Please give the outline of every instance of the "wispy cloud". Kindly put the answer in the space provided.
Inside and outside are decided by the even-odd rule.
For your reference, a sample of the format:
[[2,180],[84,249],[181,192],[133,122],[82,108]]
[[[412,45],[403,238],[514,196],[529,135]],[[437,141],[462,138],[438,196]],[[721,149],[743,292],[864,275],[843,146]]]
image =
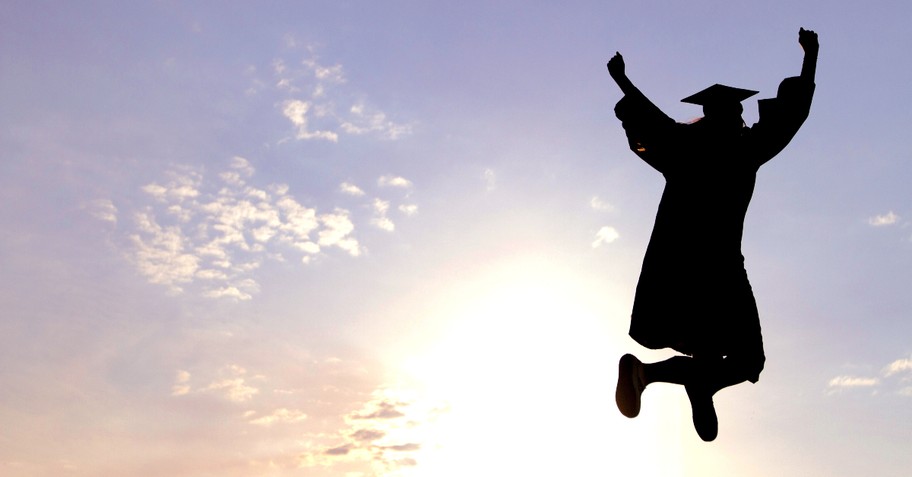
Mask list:
[[597,196],[593,196],[590,200],[590,207],[595,210],[600,211],[610,211],[614,209],[614,207]]
[[325,455],[334,456],[340,456],[347,455],[351,451],[357,447],[352,444],[345,444],[339,446],[326,449],[324,452]]
[[493,191],[496,187],[497,179],[496,174],[494,170],[486,167],[482,174],[482,180],[484,181],[485,185],[487,191]]
[[831,393],[840,390],[863,388],[871,389],[876,392],[884,388],[899,395],[910,396],[910,388],[907,384],[912,378],[912,358],[900,358],[883,367],[878,376],[861,376],[845,375],[837,376],[829,380],[826,387]]
[[247,372],[245,368],[235,365],[228,365],[221,372],[225,376],[210,383],[204,390],[215,392],[230,401],[237,403],[241,403],[249,401],[256,395],[260,393],[259,389],[250,385],[247,381]]
[[306,414],[299,410],[290,410],[286,408],[275,409],[271,414],[257,418],[252,419],[249,421],[251,424],[263,426],[270,426],[279,423],[294,423],[303,421],[308,418]]
[[[253,298],[253,294],[259,292],[260,288],[258,283],[251,279],[244,279],[233,284],[207,290],[202,295],[209,298],[231,298],[239,300],[249,300]],[[222,278],[223,276],[216,275],[215,278]],[[212,272],[218,274],[217,270]]]
[[345,183],[340,184],[339,189],[342,193],[348,195],[356,197],[360,197],[365,195],[364,191],[354,184],[347,182],[343,182]]
[[324,228],[318,232],[318,245],[328,247],[334,246],[346,251],[352,256],[359,256],[361,253],[361,248],[357,240],[350,236],[354,229],[354,225],[349,217],[349,211],[336,208],[334,212],[320,215],[319,220]]
[[373,429],[359,429],[351,434],[351,438],[359,442],[370,442],[378,440],[384,437],[386,434],[385,432]]
[[176,204],[180,204],[188,200],[194,199],[200,195],[199,187],[202,179],[201,173],[188,167],[183,167],[177,170],[167,172],[170,179],[165,185],[152,183],[142,187],[141,190],[159,202]]
[[[176,370],[168,399],[185,404],[179,408],[197,415],[204,406],[211,419],[220,419],[219,432],[229,429],[261,444],[256,450],[246,447],[236,451],[250,468],[277,469],[323,475],[342,475],[346,472],[362,472],[366,475],[399,475],[399,470],[420,465],[425,452],[432,453],[439,445],[436,426],[448,408],[425,398],[418,392],[386,387],[377,389],[363,388],[363,363],[339,359],[313,359],[307,375],[314,379],[285,381],[286,377],[263,369],[264,375],[249,369],[239,363],[210,368],[206,366]],[[272,384],[291,383],[303,387],[281,390]],[[327,386],[327,376],[332,376],[334,386]],[[359,378],[347,381],[346,376]]]
[[219,372],[217,377],[207,385],[193,389],[191,382],[191,373],[185,370],[177,370],[171,390],[171,397],[181,397],[196,393],[212,393],[232,402],[241,403],[249,401],[256,395],[260,393],[259,389],[249,384],[246,368],[235,365],[229,365],[223,367]]
[[172,396],[180,396],[185,395],[189,393],[191,389],[189,383],[191,376],[189,372],[184,370],[178,370],[176,374],[174,386],[173,384],[172,389]]
[[98,199],[86,203],[83,208],[96,219],[107,222],[117,223],[117,216],[118,210],[110,199]]
[[395,228],[395,224],[388,218],[387,214],[390,205],[389,202],[379,199],[374,199],[372,206],[374,212],[374,216],[371,220],[371,223],[378,228],[392,232]]
[[403,204],[398,206],[398,210],[408,216],[412,216],[418,213],[418,206],[415,204]]
[[[132,214],[132,229],[128,233],[130,258],[140,272],[149,282],[166,286],[173,293],[181,293],[188,284],[199,284],[204,297],[249,300],[261,290],[254,273],[267,260],[284,261],[287,254],[297,254],[305,264],[334,247],[356,258],[363,250],[354,235],[355,227],[348,210],[339,207],[325,213],[304,205],[293,198],[286,184],[272,184],[261,188],[248,183],[256,172],[249,161],[241,157],[233,157],[227,168],[210,179],[200,170],[184,167],[168,172],[166,181],[147,184],[140,189],[152,200],[147,206]],[[106,213],[99,220],[117,221],[116,208],[106,206],[107,202],[99,202]]]
[[193,281],[196,273],[199,269],[201,258],[193,253],[190,249],[189,239],[184,234],[179,226],[175,225],[163,227],[157,223],[155,218],[150,212],[140,212],[135,214],[134,219],[137,232],[129,236],[134,245],[133,260],[140,273],[146,277],[150,283],[165,285],[173,292],[183,292],[181,285]]
[[385,175],[378,178],[377,182],[378,186],[383,187],[409,188],[412,186],[412,182],[404,177],[391,175]]
[[385,113],[375,110],[370,110],[363,104],[356,104],[351,107],[349,111],[349,119],[341,123],[342,130],[350,134],[359,135],[370,133],[376,133],[382,138],[394,140],[411,133],[413,128],[410,125],[394,123],[388,119]]
[[828,387],[833,388],[847,388],[868,387],[872,387],[879,384],[879,379],[871,377],[862,377],[845,375],[843,376],[838,376],[831,379],[828,383]]
[[616,229],[610,226],[603,226],[596,234],[596,239],[591,243],[592,248],[597,248],[603,245],[609,244],[617,240],[620,236]]
[[887,366],[884,371],[884,376],[892,376],[901,373],[908,372],[912,372],[912,358],[903,358],[894,361]]
[[877,227],[882,226],[892,225],[896,223],[901,218],[891,210],[885,214],[881,215],[877,215],[869,218],[868,221],[869,225]]
[[282,114],[295,128],[295,140],[325,140],[337,143],[341,134],[354,135],[371,134],[381,139],[395,140],[412,133],[412,125],[393,121],[385,112],[367,103],[365,99],[350,101],[351,96],[365,96],[342,87],[348,83],[343,66],[339,64],[323,65],[313,53],[313,48],[308,48],[309,56],[298,62],[288,62],[283,59],[273,60],[272,70],[276,90],[288,95],[281,103]]
[[364,420],[393,419],[402,417],[406,414],[400,409],[408,404],[401,402],[394,402],[387,400],[379,400],[369,404],[369,409],[366,411],[359,411],[351,414],[350,418],[354,420]]
[[390,472],[419,465],[421,452],[429,442],[429,437],[434,434],[428,431],[433,425],[440,412],[440,408],[423,406],[413,400],[404,400],[393,397],[388,389],[376,392],[374,399],[363,404],[362,408],[349,414],[346,419],[350,429],[341,431],[335,444],[322,449],[319,455],[312,455],[307,461],[315,465],[332,466],[334,458],[349,462],[368,460],[372,466]]
[[205,389],[222,393],[225,398],[234,402],[244,402],[249,400],[255,395],[259,393],[259,389],[247,384],[244,378],[239,377],[235,378],[226,378],[212,383]]
[[[304,140],[311,139],[324,139],[334,142],[338,142],[338,134],[332,131],[326,130],[321,130],[311,131],[310,118],[313,114],[312,109],[312,103],[296,99],[284,101],[282,113],[296,128],[296,133],[295,138]],[[317,116],[323,116],[318,111]]]

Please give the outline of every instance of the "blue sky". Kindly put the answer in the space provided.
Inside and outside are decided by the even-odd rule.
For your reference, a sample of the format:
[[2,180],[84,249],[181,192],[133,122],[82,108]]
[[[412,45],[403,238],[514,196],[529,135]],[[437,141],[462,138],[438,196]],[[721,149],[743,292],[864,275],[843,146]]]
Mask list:
[[[901,2],[695,2],[671,6],[654,2],[133,2],[12,2],[0,6],[0,221],[0,474],[15,476],[277,476],[618,475],[909,475],[912,432],[912,211],[909,192],[912,69],[908,61],[910,8]],[[715,82],[753,89],[770,98],[783,77],[799,74],[802,56],[796,34],[801,26],[818,31],[821,45],[816,94],[809,119],[786,150],[762,168],[745,227],[743,254],[760,309],[768,362],[759,384],[736,386],[717,395],[721,436],[709,445],[694,433],[682,388],[650,387],[640,417],[628,421],[613,406],[616,359],[627,351],[657,360],[669,353],[644,351],[625,335],[633,292],[663,184],[661,177],[631,154],[612,108],[621,95],[604,68],[616,50],[625,56],[629,77],[666,113],[685,122],[701,112],[678,100]],[[756,101],[745,102],[745,121],[756,122]]]

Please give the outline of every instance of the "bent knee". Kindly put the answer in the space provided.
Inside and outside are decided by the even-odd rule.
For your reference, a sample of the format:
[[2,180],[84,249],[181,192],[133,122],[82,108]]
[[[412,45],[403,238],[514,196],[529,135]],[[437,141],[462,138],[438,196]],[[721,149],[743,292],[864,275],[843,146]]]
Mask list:
[[759,380],[759,374],[763,371],[765,363],[765,356],[762,352],[757,355],[745,359],[744,366],[747,378],[750,382],[755,383]]
[[765,363],[765,356],[762,352],[753,354],[732,355],[725,357],[727,361],[738,370],[737,373],[750,382],[755,383],[759,380],[759,374],[763,371]]

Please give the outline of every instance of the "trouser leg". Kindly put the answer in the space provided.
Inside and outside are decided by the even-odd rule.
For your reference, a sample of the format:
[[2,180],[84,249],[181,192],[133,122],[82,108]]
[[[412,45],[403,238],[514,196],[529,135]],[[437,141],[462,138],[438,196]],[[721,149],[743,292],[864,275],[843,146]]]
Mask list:
[[698,357],[677,356],[655,363],[644,363],[643,367],[645,384],[656,382],[662,382],[689,386],[699,386],[713,394],[726,387],[738,384],[748,380],[754,381],[762,368],[762,358],[757,365],[757,359],[748,359],[739,356],[721,357]]

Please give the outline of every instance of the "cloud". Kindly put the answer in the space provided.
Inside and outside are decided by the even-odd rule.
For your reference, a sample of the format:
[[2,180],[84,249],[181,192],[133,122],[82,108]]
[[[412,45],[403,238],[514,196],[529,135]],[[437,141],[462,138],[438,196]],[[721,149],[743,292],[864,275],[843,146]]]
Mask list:
[[310,234],[319,227],[319,221],[316,209],[303,206],[290,196],[282,194],[275,204],[284,219],[279,221],[277,225],[278,232],[285,232],[284,238],[294,243],[309,242]]
[[259,394],[260,390],[248,384],[245,379],[246,369],[236,365],[230,365],[223,368],[223,373],[228,374],[229,376],[212,382],[203,390],[210,391],[214,391],[221,394],[225,398],[232,402],[239,403],[249,401],[255,395]]
[[178,370],[176,374],[174,386],[173,384],[172,389],[172,396],[180,396],[185,395],[189,393],[191,388],[189,384],[190,378],[191,377],[190,373],[184,370]]
[[407,444],[394,445],[386,446],[377,446],[381,449],[394,451],[399,452],[407,452],[420,450],[421,445],[416,443],[409,443]]
[[385,175],[380,177],[379,176],[377,183],[379,187],[384,187],[409,188],[413,186],[411,181],[400,176]]
[[336,246],[346,251],[352,256],[359,256],[361,252],[360,246],[356,240],[349,236],[354,229],[354,226],[349,217],[349,211],[337,208],[333,213],[324,214],[319,217],[320,223],[325,227],[318,234],[318,244],[322,246]]
[[375,409],[372,410],[366,413],[355,413],[351,415],[351,418],[356,420],[393,419],[402,417],[406,415],[399,409],[402,403],[395,403],[387,401],[381,401],[374,404]]
[[157,223],[154,216],[147,212],[141,212],[134,215],[137,232],[129,236],[134,246],[133,260],[140,273],[148,279],[150,283],[165,285],[173,292],[183,291],[180,285],[192,281],[196,272],[200,267],[200,257],[187,252],[189,240],[178,226],[163,227]]
[[354,475],[402,475],[396,470],[417,466],[425,449],[440,447],[434,439],[436,433],[433,427],[440,414],[440,406],[435,406],[418,398],[419,394],[393,388],[376,389],[369,401],[357,403],[343,418],[344,426],[335,432],[322,432],[308,435],[308,439],[298,439],[305,447],[296,453],[297,469],[318,469],[331,472],[344,466]]
[[198,188],[202,179],[201,173],[193,170],[186,170],[182,171],[170,171],[168,174],[172,179],[164,186],[154,183],[144,186],[141,190],[161,202],[168,202],[174,204],[180,204],[187,200],[193,199],[199,196],[200,192]]
[[847,388],[870,387],[876,386],[880,382],[878,378],[866,377],[860,377],[844,375],[845,376],[838,376],[831,379],[828,383],[828,387],[833,388]]
[[398,206],[398,210],[408,216],[412,216],[418,213],[418,206],[415,204],[403,204]]
[[884,376],[891,376],[899,373],[912,371],[912,358],[904,358],[891,362],[884,370]]
[[880,373],[880,377],[861,377],[848,375],[836,376],[829,381],[827,387],[832,391],[855,388],[872,388],[876,391],[886,388],[885,390],[891,392],[904,396],[912,396],[912,388],[907,385],[912,378],[912,358],[901,358],[891,362],[882,368]]
[[240,403],[250,400],[253,396],[259,393],[259,389],[248,385],[243,378],[234,378],[228,379],[227,378],[212,383],[205,389],[223,392],[224,397],[231,401]]
[[356,447],[351,444],[346,444],[344,445],[327,449],[324,453],[331,456],[339,456],[346,455]]
[[270,414],[259,418],[250,420],[251,424],[262,426],[270,426],[277,423],[295,423],[303,421],[307,419],[307,415],[301,411],[297,410],[290,410],[286,408],[281,408],[274,411]]
[[877,227],[882,226],[892,225],[896,223],[900,218],[900,217],[890,210],[887,214],[881,215],[877,215],[868,219],[869,225]]
[[117,224],[117,216],[118,210],[110,199],[98,199],[89,202],[82,207],[87,210],[90,215],[99,220]]
[[[257,187],[248,183],[255,178],[255,170],[247,159],[237,156],[230,159],[227,169],[214,174],[215,180],[209,180],[199,171],[181,167],[166,174],[170,179],[161,183],[150,183],[141,188],[152,201],[149,205],[133,213],[132,229],[127,230],[129,257],[139,272],[151,283],[167,286],[171,293],[182,293],[187,285],[198,284],[203,297],[240,301],[252,299],[261,289],[253,273],[269,260],[284,261],[286,254],[299,254],[303,263],[310,263],[317,255],[335,248],[355,257],[361,255],[362,247],[354,235],[355,227],[348,210],[339,208],[321,214],[316,208],[303,205],[292,196],[287,185],[279,184]],[[386,217],[386,210],[376,209],[383,201],[372,204],[379,218]],[[113,213],[107,205],[110,201],[97,201],[105,214]],[[374,225],[389,228],[391,223]]]
[[382,215],[386,214],[389,208],[389,202],[379,199],[374,199],[372,205],[375,213]]
[[374,210],[374,216],[371,220],[371,223],[375,226],[383,230],[392,232],[395,228],[394,223],[386,216],[389,208],[390,202],[379,199],[374,199],[372,206]]
[[360,429],[351,434],[351,437],[355,440],[361,442],[369,442],[378,440],[384,437],[386,433],[382,431],[370,429]]
[[349,118],[340,125],[343,131],[350,134],[359,135],[370,133],[376,133],[383,138],[393,140],[397,139],[412,132],[412,127],[409,125],[395,123],[387,119],[386,114],[380,111],[374,110],[370,110],[363,104],[354,104],[349,110]]
[[418,463],[416,459],[412,458],[403,458],[405,459],[400,459],[395,461],[396,465],[399,467],[413,467],[418,465]]
[[247,159],[239,156],[232,157],[230,167],[238,171],[246,177],[251,177],[255,170]]
[[380,229],[386,231],[391,232],[395,230],[395,225],[389,218],[384,216],[385,217],[375,217],[371,219],[371,224]]
[[[366,99],[352,101],[348,98],[363,96],[363,94],[336,90],[348,82],[341,64],[328,66],[321,64],[313,54],[313,48],[309,48],[311,56],[300,61],[301,68],[293,68],[283,59],[274,60],[272,70],[275,78],[274,82],[276,90],[295,97],[286,98],[281,104],[282,114],[290,121],[296,130],[295,138],[301,140],[319,139],[338,142],[340,134],[357,135],[372,134],[382,139],[395,140],[412,133],[412,125],[392,121],[384,111],[368,105]],[[320,128],[313,127],[314,120],[319,120]]]
[[364,196],[365,192],[357,186],[347,182],[343,182],[345,183],[340,184],[339,189],[341,193],[348,195],[358,197]]
[[483,171],[482,178],[486,186],[486,191],[493,191],[496,187],[496,174],[493,170],[488,168]]
[[280,59],[275,59],[272,64],[274,72],[278,75],[280,75],[284,73],[287,67],[286,66],[284,60]]
[[610,211],[615,208],[610,204],[601,200],[598,196],[593,196],[590,200],[590,207],[595,210],[600,211]]
[[609,244],[613,242],[619,238],[619,234],[615,228],[608,226],[603,226],[596,234],[596,239],[591,243],[592,248],[597,248],[605,244]]
[[203,292],[203,297],[214,298],[231,298],[239,300],[249,300],[253,298],[252,293],[259,293],[259,284],[251,279],[246,279],[234,284],[225,286]]
[[309,118],[308,114],[312,107],[311,103],[299,100],[287,100],[283,105],[282,113],[297,129],[295,138],[304,140],[315,139],[322,139],[334,142],[338,142],[338,134],[334,132],[323,130],[311,131],[309,127]]
[[[204,297],[240,301],[252,299],[261,290],[254,271],[269,261],[312,263],[336,249],[356,258],[366,250],[355,235],[356,228],[349,210],[338,207],[320,210],[297,201],[289,192],[289,186],[284,184],[256,185],[256,169],[248,158],[234,155],[220,172],[184,166],[173,167],[164,176],[141,186],[144,205],[127,211],[118,210],[110,199],[101,199],[85,205],[86,211],[99,220],[114,223],[132,218],[132,222],[119,233],[138,272],[151,283],[167,286],[169,293],[195,292]],[[258,95],[267,84],[277,84],[274,106],[292,126],[297,139],[337,142],[343,134],[370,134],[386,139],[398,139],[411,131],[411,126],[402,124],[370,103],[363,93],[341,90],[349,85],[342,64],[323,64],[314,54],[315,48],[303,45],[306,57],[302,60],[276,59],[266,68],[249,67],[246,72],[256,84],[253,93]],[[364,221],[382,230],[393,231],[396,227],[389,210],[396,209],[407,216],[417,214],[417,204],[398,204],[372,198],[366,204],[374,210],[372,216]],[[410,190],[414,184],[402,176],[384,175],[377,180],[377,187]],[[367,197],[366,192],[352,182],[339,184],[340,193],[353,197]],[[288,46],[301,52],[301,45]]]
[[333,83],[342,83],[346,82],[342,65],[338,64],[330,67],[321,66],[314,62],[310,64],[314,69],[314,75],[317,79]]
[[[177,370],[170,395],[175,397],[184,396],[196,392],[213,392],[230,401],[237,403],[241,403],[249,401],[256,395],[260,393],[259,389],[249,384],[246,379],[247,370],[242,367],[235,365],[229,365],[222,368],[219,373],[220,377],[212,381],[204,387],[193,390],[190,384],[191,372],[184,370]],[[304,419],[293,411],[279,409],[270,416],[263,417],[263,424],[270,419],[274,420],[299,418]]]

